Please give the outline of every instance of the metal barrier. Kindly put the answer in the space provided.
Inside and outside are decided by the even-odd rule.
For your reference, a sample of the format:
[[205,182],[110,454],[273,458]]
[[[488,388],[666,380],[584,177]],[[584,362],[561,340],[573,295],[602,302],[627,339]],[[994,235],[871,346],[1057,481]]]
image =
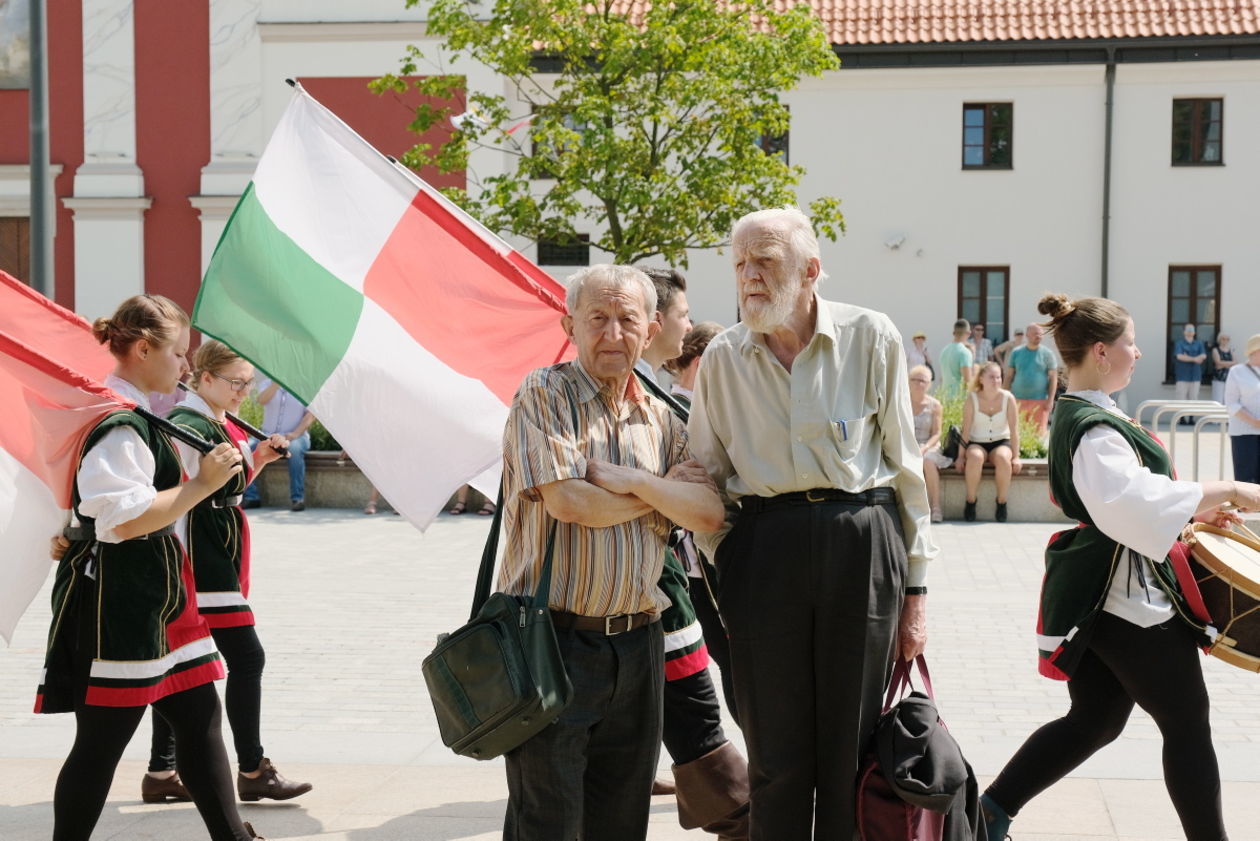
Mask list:
[[1225,480],[1225,453],[1228,446],[1228,423],[1229,415],[1227,411],[1221,411],[1203,415],[1196,422],[1194,426],[1193,449],[1193,462],[1192,477],[1195,481],[1199,481],[1199,445],[1201,431],[1205,424],[1214,423],[1218,425],[1219,438],[1218,459],[1218,478]]
[[1143,412],[1153,408],[1149,430],[1157,432],[1161,421],[1165,415],[1169,415],[1170,431],[1167,446],[1170,458],[1175,466],[1177,445],[1177,426],[1183,417],[1197,417],[1193,430],[1193,477],[1197,482],[1199,473],[1200,436],[1206,424],[1217,423],[1220,430],[1221,444],[1218,462],[1219,477],[1224,479],[1224,465],[1227,430],[1225,424],[1228,414],[1223,404],[1209,400],[1146,400],[1139,405],[1135,414],[1135,420],[1141,425]]

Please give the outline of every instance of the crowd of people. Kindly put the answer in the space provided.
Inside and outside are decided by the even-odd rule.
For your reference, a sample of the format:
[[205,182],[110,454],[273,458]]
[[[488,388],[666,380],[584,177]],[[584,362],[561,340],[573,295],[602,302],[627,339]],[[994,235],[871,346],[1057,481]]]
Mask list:
[[[684,276],[674,270],[596,264],[571,277],[562,325],[577,350],[575,359],[528,373],[511,404],[503,445],[502,561],[497,586],[508,594],[532,595],[548,555],[552,563],[550,615],[574,697],[556,721],[504,756],[509,795],[502,836],[510,841],[644,841],[654,791],[674,794],[681,823],[729,841],[852,839],[857,827],[856,776],[896,660],[912,660],[926,648],[927,570],[938,553],[929,524],[940,519],[940,471],[952,466],[964,474],[971,520],[982,467],[993,464],[1000,521],[1012,475],[1020,470],[1020,412],[1043,430],[1050,413],[1050,482],[1055,500],[1081,527],[1057,533],[1047,549],[1037,636],[1042,674],[1068,682],[1069,711],[1033,733],[979,800],[968,836],[998,841],[1028,802],[1118,735],[1136,704],[1152,714],[1165,740],[1165,780],[1188,840],[1226,839],[1198,647],[1207,630],[1192,619],[1168,557],[1187,520],[1224,525],[1260,505],[1254,462],[1260,437],[1260,335],[1247,341],[1245,363],[1229,367],[1222,394],[1237,420],[1235,458],[1252,457],[1250,478],[1202,483],[1177,481],[1160,442],[1124,416],[1109,396],[1127,385],[1140,357],[1131,316],[1112,300],[1046,295],[1022,342],[993,343],[964,320],[938,361],[943,397],[963,402],[958,455],[941,453],[943,403],[930,394],[936,371],[920,333],[908,349],[885,314],[821,297],[825,271],[810,220],[797,209],[778,208],[747,214],[730,232],[740,323],[729,329],[690,321]],[[192,798],[214,841],[259,838],[237,812],[214,681],[228,674],[227,711],[237,755],[236,796],[286,799],[311,789],[281,777],[263,753],[257,727],[263,654],[251,611],[245,490],[261,465],[301,450],[310,412],[280,403],[253,449],[230,418],[256,377],[250,364],[216,342],[205,342],[188,365],[189,319],[166,298],[132,297],[94,329],[118,361],[107,385],[144,407],[151,392],[170,393],[191,366],[194,388],[169,417],[215,444],[203,457],[134,410],[113,412],[84,443],[74,494],[75,521],[52,545],[57,564],[53,622],[37,710],[75,713],[77,735],[54,792],[54,841],[87,841],[122,752],[149,705],[155,710],[155,736],[146,794]],[[1056,402],[1058,360],[1041,341],[1048,328],[1067,369],[1069,389]],[[726,737],[718,691],[747,745],[747,760]],[[662,744],[673,761],[673,781],[655,779]],[[304,499],[300,476],[290,495],[294,511]],[[656,382],[661,367],[674,376],[669,390]]]

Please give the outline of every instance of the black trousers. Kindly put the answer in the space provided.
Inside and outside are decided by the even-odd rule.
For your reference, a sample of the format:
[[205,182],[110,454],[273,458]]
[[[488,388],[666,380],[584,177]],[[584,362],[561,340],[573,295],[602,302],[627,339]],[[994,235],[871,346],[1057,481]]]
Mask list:
[[[218,696],[213,684],[206,684],[162,698],[152,705],[173,728],[179,743],[178,771],[214,841],[248,841],[249,837],[237,811],[232,777],[221,735],[221,717]],[[76,727],[75,742],[58,777],[54,798],[54,841],[88,841],[102,811],[119,760],[145,712],[145,707],[100,707],[78,703],[75,709]]]
[[694,761],[716,749],[727,741],[721,725],[721,712],[715,689],[709,671],[705,670],[674,681],[665,681],[663,695],[663,722],[662,741],[674,764],[681,765]]
[[906,558],[898,514],[894,505],[866,506],[831,502],[774,507],[756,514],[742,513],[716,557],[721,583],[718,602],[729,633],[736,694],[748,750],[751,797],[751,840],[756,841],[850,841],[855,837],[854,792],[859,760],[881,710],[882,692],[890,675],[898,622],[902,605]]
[[1256,483],[1260,483],[1260,434],[1247,434],[1230,437],[1235,480]]
[[1163,762],[1166,785],[1188,841],[1223,841],[1227,838],[1223,823],[1219,771],[1210,733],[1209,702],[1193,631],[1178,619],[1150,628],[1142,628],[1105,612],[1099,618],[1084,657],[1068,684],[1071,707],[1066,715],[1035,730],[990,786],[987,794],[1013,817],[1024,805],[1120,735],[1136,702],[1153,718],[1164,739]]
[[706,562],[707,587],[705,580],[691,578],[691,592],[693,606],[702,629],[710,656],[719,669],[723,695],[731,720],[739,725],[739,712],[734,690],[729,640],[715,600],[718,589],[717,572]]
[[643,841],[647,834],[651,792],[661,741],[664,670],[663,635],[659,622],[622,634],[609,637],[597,632],[573,631],[559,632],[558,640],[575,696],[557,721],[505,756],[509,794],[503,837],[507,841]]
[[[231,727],[239,771],[251,772],[257,769],[264,755],[260,739],[261,680],[265,662],[265,652],[253,626],[210,629],[227,669],[225,704],[227,718]],[[155,707],[152,719],[152,736],[149,771],[163,771],[176,769],[176,741],[171,726]]]

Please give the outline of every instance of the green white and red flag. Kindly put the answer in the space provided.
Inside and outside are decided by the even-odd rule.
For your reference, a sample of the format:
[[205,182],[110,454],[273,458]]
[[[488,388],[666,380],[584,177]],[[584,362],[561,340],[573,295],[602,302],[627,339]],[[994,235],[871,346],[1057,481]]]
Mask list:
[[[35,298],[13,293],[22,284],[0,271],[0,391],[0,503],[0,634],[8,643],[19,618],[47,578],[52,565],[49,556],[50,540],[68,523],[74,478],[81,447],[89,431],[109,412],[132,405],[90,377],[66,365],[64,356],[55,361],[42,351],[61,336],[80,349],[72,331],[61,335],[62,323],[52,311],[39,306]],[[8,328],[23,319],[13,318],[16,309],[35,318],[27,318],[16,336]]]
[[194,327],[226,343],[307,404],[389,502],[420,528],[427,525],[457,486],[481,476],[481,490],[494,495],[504,424],[512,397],[527,371],[572,357],[573,350],[559,323],[565,310],[562,286],[408,170],[386,158],[299,87],[276,129],[214,252],[193,311]]

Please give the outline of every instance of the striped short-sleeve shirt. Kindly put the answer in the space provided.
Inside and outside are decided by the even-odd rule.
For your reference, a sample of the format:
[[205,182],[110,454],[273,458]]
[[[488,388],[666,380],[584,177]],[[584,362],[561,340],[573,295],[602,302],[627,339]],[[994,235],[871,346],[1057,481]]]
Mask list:
[[[585,478],[588,458],[643,469],[660,476],[687,457],[686,429],[663,402],[646,393],[632,375],[623,401],[615,405],[608,388],[592,378],[576,360],[530,372],[514,398],[504,436],[504,508],[505,548],[499,576],[499,590],[515,594],[533,593],[544,560],[548,532],[553,522],[537,488],[558,481]],[[550,600],[551,608],[591,616],[662,611],[670,603],[657,586],[671,523],[656,511],[612,527],[594,528],[572,523],[557,523]]]

